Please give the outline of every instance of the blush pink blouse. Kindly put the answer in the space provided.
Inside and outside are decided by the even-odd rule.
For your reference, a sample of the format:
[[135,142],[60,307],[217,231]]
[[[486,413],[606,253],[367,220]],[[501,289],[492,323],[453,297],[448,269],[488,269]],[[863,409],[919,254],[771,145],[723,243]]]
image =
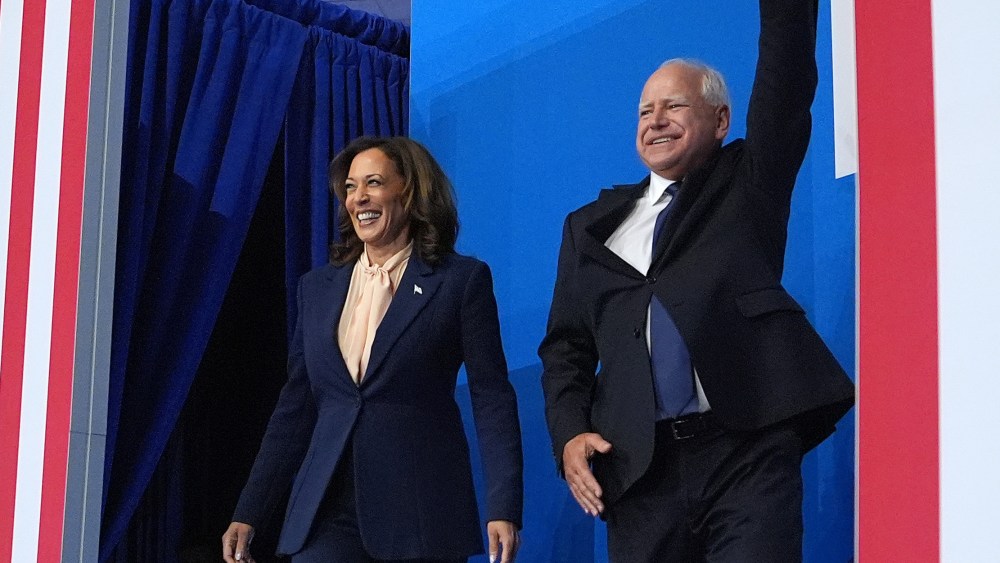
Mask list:
[[359,258],[354,267],[337,334],[338,342],[348,369],[355,383],[360,384],[367,368],[376,331],[386,313],[399,282],[406,268],[413,246],[411,241],[407,246],[391,257],[381,267],[370,262],[366,249]]

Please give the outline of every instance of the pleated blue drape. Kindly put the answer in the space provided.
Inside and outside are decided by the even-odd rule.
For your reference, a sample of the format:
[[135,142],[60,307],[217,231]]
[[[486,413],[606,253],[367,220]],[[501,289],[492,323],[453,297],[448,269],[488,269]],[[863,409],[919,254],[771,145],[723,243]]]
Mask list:
[[[311,28],[308,46],[300,64],[299,73],[288,112],[285,142],[286,246],[286,275],[287,303],[294,305],[297,278],[305,272],[328,261],[329,244],[336,232],[336,203],[328,194],[328,163],[350,140],[363,135],[390,136],[407,134],[409,60],[320,28]],[[295,323],[296,308],[291,305],[288,309],[289,338]]]
[[244,0],[248,4],[253,5],[276,15],[297,21],[302,25],[334,32],[358,43],[375,47],[380,51],[407,58],[409,57],[409,29],[399,22],[380,17],[321,0]]
[[[283,125],[288,117],[288,206],[289,280],[325,260],[335,208],[326,188],[326,165],[335,150],[358,134],[405,134],[408,30],[401,24],[316,0],[132,0],[127,78],[105,472],[105,499],[101,539],[101,561],[108,560],[123,537],[157,465],[183,405],[209,339],[249,227]],[[144,561],[169,561],[160,540],[150,541],[147,553],[130,555]]]

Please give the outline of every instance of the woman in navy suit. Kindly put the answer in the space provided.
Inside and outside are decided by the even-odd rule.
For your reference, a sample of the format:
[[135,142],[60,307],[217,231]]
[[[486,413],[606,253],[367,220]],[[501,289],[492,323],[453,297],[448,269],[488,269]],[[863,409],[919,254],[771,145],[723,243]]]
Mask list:
[[225,561],[253,561],[248,549],[255,529],[292,486],[277,549],[295,562],[460,561],[484,550],[472,480],[468,446],[454,394],[459,367],[465,363],[486,480],[487,530],[491,560],[513,561],[518,548],[522,506],[522,454],[515,394],[508,380],[490,271],[485,263],[453,251],[459,225],[451,186],[442,169],[423,146],[406,138],[362,138],[353,142],[331,162],[331,186],[339,201],[339,242],[332,247],[331,263],[304,275],[299,282],[297,326],[289,350],[288,375],[249,478],[222,543]]

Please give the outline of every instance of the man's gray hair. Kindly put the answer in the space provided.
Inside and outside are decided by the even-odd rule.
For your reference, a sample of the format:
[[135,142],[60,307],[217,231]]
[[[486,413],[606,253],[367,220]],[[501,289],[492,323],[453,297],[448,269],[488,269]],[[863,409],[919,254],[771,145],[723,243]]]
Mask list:
[[731,107],[729,92],[724,78],[720,72],[714,68],[696,59],[682,58],[673,58],[663,62],[659,68],[663,68],[670,65],[679,64],[698,71],[703,75],[702,90],[702,97],[708,103],[714,106],[723,106]]

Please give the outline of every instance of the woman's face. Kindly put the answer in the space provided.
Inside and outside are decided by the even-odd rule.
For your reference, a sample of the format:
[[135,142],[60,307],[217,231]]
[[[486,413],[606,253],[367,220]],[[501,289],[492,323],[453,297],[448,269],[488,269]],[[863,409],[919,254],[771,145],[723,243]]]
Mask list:
[[370,258],[388,258],[406,246],[409,241],[409,217],[404,208],[402,197],[404,182],[395,165],[380,149],[372,148],[358,154],[353,160],[345,183],[346,191],[345,206],[351,218],[356,235],[367,245]]

